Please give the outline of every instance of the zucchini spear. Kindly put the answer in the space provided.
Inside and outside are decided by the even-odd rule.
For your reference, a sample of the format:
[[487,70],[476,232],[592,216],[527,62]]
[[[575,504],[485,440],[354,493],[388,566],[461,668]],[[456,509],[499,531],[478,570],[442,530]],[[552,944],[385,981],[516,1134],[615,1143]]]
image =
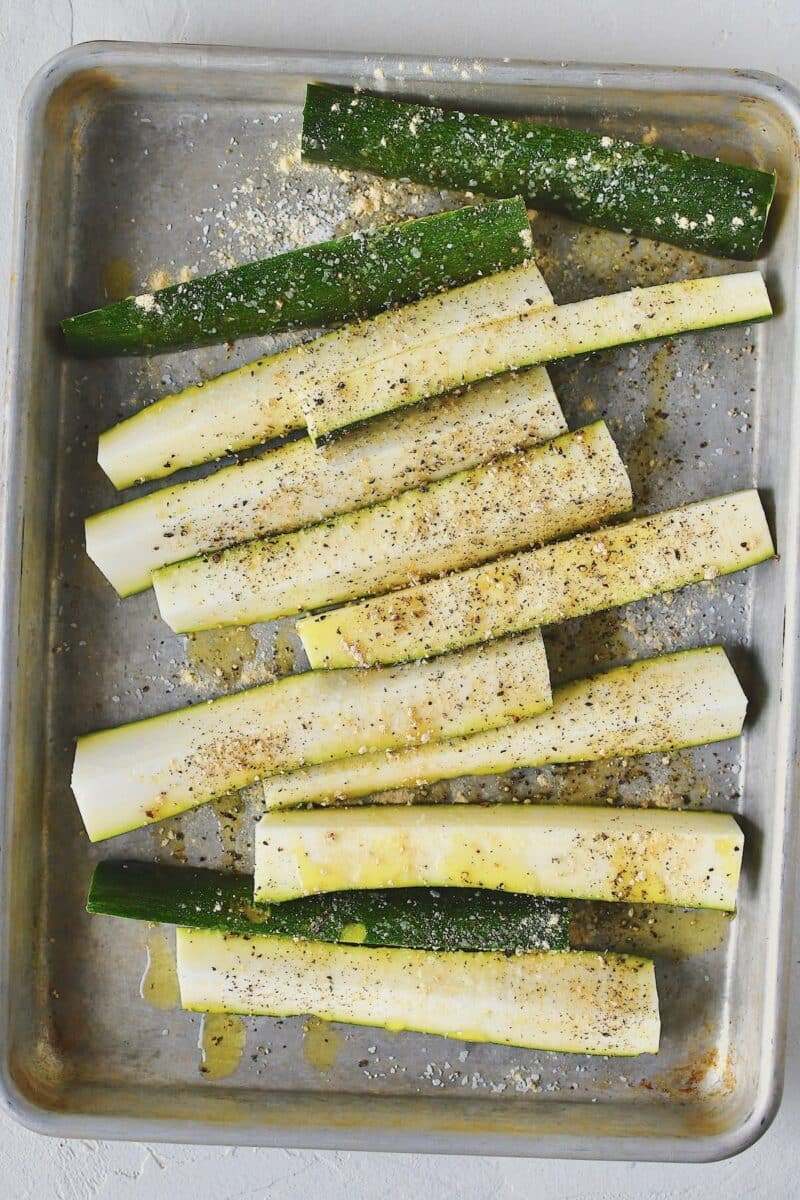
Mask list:
[[553,307],[550,294],[536,266],[526,265],[406,306],[278,353],[158,401],[100,435],[97,461],[118,489],[141,480],[161,478],[177,470],[265,442],[306,426],[315,442],[347,426],[504,372],[610,347],[688,332],[768,318],[772,310],[761,274],[753,272],[670,283]]
[[346,427],[388,411],[492,375],[609,348],[767,318],[773,313],[763,278],[757,271],[662,284],[503,317],[492,323],[416,347],[341,378],[307,390],[300,399],[309,433],[318,442]]
[[658,1002],[653,962],[637,957],[588,951],[533,951],[516,955],[482,952],[441,952],[309,942],[273,937],[248,937],[209,930],[177,930],[177,967],[183,1008],[190,1010],[276,1016],[311,1015],[329,1020],[401,1030],[412,1030],[480,1042],[491,1042],[547,1050],[627,1056],[658,1051],[660,1029]]
[[750,490],[699,502],[609,527],[449,575],[300,621],[297,628],[312,669],[404,661],[433,655],[515,631],[556,622],[610,608],[747,568],[775,554],[759,493]]
[[491,805],[369,806],[265,814],[257,824],[254,898],[263,904],[346,888],[425,887],[474,887],[589,900],[651,903],[734,911],[744,838],[734,818],[725,813],[598,806],[493,804]]
[[200,479],[161,489],[87,518],[86,551],[122,596],[151,587],[153,572],[163,566],[269,534],[294,530],[389,497],[523,447],[536,445],[567,431],[567,426],[544,367],[479,383],[465,392],[392,413],[317,450],[309,438],[302,438]]
[[297,326],[311,326],[351,320],[521,263],[530,252],[530,228],[524,204],[516,199],[463,208],[319,243],[117,302],[64,320],[61,325],[67,347],[74,353],[86,355],[137,354],[271,333]]
[[142,480],[162,478],[182,468],[222,457],[230,452],[253,447],[306,426],[301,397],[315,394],[319,387],[336,387],[352,372],[362,372],[386,359],[393,361],[399,355],[495,321],[500,317],[515,315],[554,303],[538,267],[529,263],[380,314],[368,321],[349,325],[162,398],[100,435],[97,461],[118,489]]
[[376,891],[353,891],[306,897],[279,905],[259,906],[253,902],[253,877],[213,870],[142,862],[109,860],[98,863],[92,876],[87,903],[87,912],[185,927],[335,942],[441,950],[556,950],[569,948],[569,909],[566,901],[474,889],[396,889]]
[[491,727],[543,710],[551,701],[548,669],[540,633],[499,641],[427,663],[372,671],[307,672],[201,704],[78,738],[71,784],[90,839],[95,841],[169,817],[241,788],[272,773],[341,756],[423,742]]
[[775,188],[775,174],[682,152],[556,126],[449,110],[362,93],[354,94],[319,83],[307,87],[303,126],[302,151],[304,158],[413,180],[435,187],[446,187],[498,195],[524,195],[533,206],[554,210],[589,224],[655,238],[711,254],[751,260],[758,254]]
[[467,775],[498,774],[514,769],[669,751],[739,737],[743,726],[747,700],[722,647],[707,647],[643,660],[556,688],[550,711],[496,730],[435,745],[421,746],[389,754],[368,754],[271,778],[263,785],[267,808],[291,807],[310,803],[343,801],[386,790],[406,788]]
[[604,421],[546,443],[456,474],[375,505],[285,535],[247,543],[160,569],[152,579],[162,618],[177,632],[264,621],[380,592],[526,546],[547,541],[596,524],[630,508],[632,501],[629,479]]

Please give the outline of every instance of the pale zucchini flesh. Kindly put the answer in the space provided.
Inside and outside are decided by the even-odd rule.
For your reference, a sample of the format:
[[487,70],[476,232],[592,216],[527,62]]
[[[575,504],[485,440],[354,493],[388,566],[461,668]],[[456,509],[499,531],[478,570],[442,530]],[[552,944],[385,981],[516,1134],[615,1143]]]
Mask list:
[[122,596],[151,587],[152,573],[162,566],[262,536],[294,530],[378,501],[524,447],[535,445],[566,432],[567,426],[544,367],[477,384],[462,394],[443,397],[426,404],[387,414],[362,430],[353,431],[318,449],[305,437],[201,479],[166,488],[92,516],[86,522],[86,551]]
[[661,1030],[653,962],[638,957],[582,951],[533,951],[509,956],[494,952],[445,952],[338,945],[198,930],[177,930],[177,964],[182,1006],[189,1010],[275,1016],[311,1015],[327,1020],[399,1030],[410,1030],[478,1042],[491,1042],[543,1050],[623,1056],[657,1052]]
[[421,578],[489,559],[520,547],[547,541],[600,522],[631,507],[630,481],[605,423],[599,422],[547,443],[462,472],[372,506],[293,533],[249,543],[161,569],[152,578],[162,618],[177,632],[264,621],[391,589]]
[[264,794],[267,808],[288,808],[308,803],[333,803],[468,775],[499,774],[511,769],[664,752],[739,737],[746,713],[747,700],[722,647],[708,647],[642,660],[555,689],[552,709],[539,716],[486,733],[387,754],[369,754],[279,776],[265,781]]
[[305,426],[302,396],[337,387],[349,375],[438,339],[463,336],[466,331],[526,310],[552,305],[552,297],[536,265],[529,263],[390,311],[261,359],[157,401],[104,433],[99,438],[98,463],[118,489],[143,480],[162,478],[182,468],[216,459],[232,451],[251,448]]
[[264,814],[256,828],[254,897],[258,903],[280,902],[311,894],[347,889],[407,887],[461,887],[501,889],[524,894],[631,903],[661,904],[734,911],[743,849],[743,835],[733,816],[724,813],[563,805],[438,805],[430,806],[369,806]]
[[548,668],[539,632],[478,647],[428,663],[380,670],[306,673],[163,715],[78,738],[71,785],[92,842],[166,818],[243,787],[274,772],[382,748],[387,749],[488,728],[540,711],[551,703]]
[[316,442],[349,425],[491,375],[606,348],[770,317],[771,307],[763,279],[757,271],[646,287],[498,319],[494,324],[417,347],[390,360],[369,364],[334,388],[319,387],[301,400],[309,432]]
[[300,621],[296,627],[312,668],[396,662],[426,657],[523,629],[554,623],[617,606],[750,567],[774,555],[774,547],[758,492],[750,490],[691,504],[565,540]]

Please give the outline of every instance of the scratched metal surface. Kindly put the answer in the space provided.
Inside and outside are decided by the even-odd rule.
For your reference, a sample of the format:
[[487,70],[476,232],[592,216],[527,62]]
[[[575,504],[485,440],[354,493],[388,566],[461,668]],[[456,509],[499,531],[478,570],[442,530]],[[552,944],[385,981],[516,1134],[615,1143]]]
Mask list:
[[[790,864],[792,794],[798,429],[793,403],[796,347],[789,317],[796,285],[796,112],[793,99],[762,79],[734,75],[489,63],[466,70],[459,64],[177,48],[97,45],[72,51],[35,84],[26,101],[27,157],[20,176],[19,260],[26,298],[14,343],[7,428],[8,508],[5,535],[5,960],[1,994],[6,1098],[22,1119],[45,1131],[127,1137],[643,1158],[704,1158],[732,1152],[754,1138],[778,1097],[783,1055],[785,939],[784,875]],[[392,216],[432,211],[457,199],[296,165],[304,81],[317,76],[533,115],[779,168],[779,195],[764,264],[779,316],[771,323],[605,353],[552,367],[553,379],[571,428],[604,414],[630,468],[639,512],[759,483],[773,521],[782,560],[749,574],[565,625],[546,634],[554,681],[663,650],[721,641],[730,651],[751,702],[747,734],[742,743],[595,766],[558,768],[440,786],[431,793],[718,807],[742,813],[749,840],[738,918],[583,906],[575,915],[581,942],[655,952],[664,1028],[659,1056],[615,1061],[468,1045],[431,1037],[338,1027],[336,1060],[325,1070],[304,1042],[303,1020],[249,1020],[242,1062],[229,1077],[212,1082],[199,1073],[199,1017],[150,1007],[139,996],[147,932],[137,924],[85,916],[83,905],[92,864],[101,856],[134,856],[248,869],[259,790],[92,849],[68,789],[74,736],[270,678],[303,664],[290,622],[188,644],[160,622],[151,592],[120,602],[83,553],[82,517],[115,499],[94,460],[97,433],[144,402],[289,341],[267,339],[140,360],[72,361],[60,356],[53,325],[61,315],[100,304],[109,290],[135,291]],[[558,301],[739,266],[617,235],[592,231],[543,214],[532,221],[537,256]]]

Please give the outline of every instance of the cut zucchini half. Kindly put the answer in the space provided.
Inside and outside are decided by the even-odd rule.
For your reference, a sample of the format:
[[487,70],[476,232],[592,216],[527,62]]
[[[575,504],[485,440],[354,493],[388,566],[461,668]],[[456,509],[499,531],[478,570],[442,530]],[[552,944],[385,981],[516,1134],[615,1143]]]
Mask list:
[[747,708],[746,698],[722,647],[708,647],[642,660],[556,689],[552,709],[545,714],[487,733],[389,754],[369,754],[268,779],[263,787],[267,808],[287,808],[309,803],[333,803],[396,789],[407,788],[468,775],[499,774],[512,769],[663,752],[735,738],[741,734]]
[[368,945],[396,946],[436,950],[556,950],[569,948],[570,911],[564,900],[471,889],[397,889],[374,891],[353,891],[305,897],[288,903],[266,907],[253,904],[253,877],[213,870],[131,861],[103,861],[95,867],[87,901],[87,912],[184,927]]
[[245,786],[272,773],[334,758],[463,734],[533,714],[549,706],[551,698],[546,659],[540,633],[493,643],[427,663],[370,671],[316,672],[293,676],[205,703],[78,738],[71,785],[92,842],[168,817]]
[[499,319],[492,324],[434,341],[370,365],[340,380],[335,388],[323,386],[307,391],[300,401],[311,436],[316,442],[346,427],[379,414],[505,371],[622,345],[767,318],[772,312],[764,281],[758,271],[663,284],[589,299],[538,311],[531,310]]
[[566,431],[567,426],[545,368],[534,369],[477,384],[462,394],[451,395],[380,418],[365,429],[346,434],[317,450],[306,437],[201,479],[166,488],[92,516],[86,522],[86,551],[122,597],[150,587],[153,572],[163,566],[262,536],[294,530],[370,504],[525,447],[537,445]]
[[307,1015],[351,1024],[428,1033],[477,1042],[491,1042],[544,1050],[623,1056],[658,1052],[660,1024],[653,962],[638,957],[582,951],[531,952],[519,954],[446,952],[349,946],[181,929],[177,933],[177,967],[183,1008],[190,1010],[273,1016]]
[[733,816],[724,813],[563,805],[440,805],[426,806],[371,806],[265,814],[256,826],[254,892],[256,901],[267,904],[340,889],[407,887],[475,887],[588,900],[659,904],[734,911],[742,857],[743,835]]
[[774,555],[774,547],[758,492],[751,490],[694,503],[529,551],[300,621],[297,628],[312,669],[404,661],[433,655],[526,628],[551,624],[745,569]]
[[61,322],[67,348],[78,354],[136,354],[276,332],[300,325],[320,325],[361,317],[520,263],[530,252],[530,228],[524,203],[519,198],[462,208],[310,245],[83,313]]
[[249,543],[163,568],[154,574],[153,582],[161,615],[174,631],[182,632],[265,621],[388,590],[431,575],[481,561],[532,543],[544,542],[600,522],[631,507],[632,496],[628,477],[605,423],[599,422],[553,441],[462,472],[378,504],[293,533]]
[[118,489],[143,480],[162,478],[179,469],[219,458],[230,452],[256,446],[305,426],[302,397],[322,390],[336,390],[351,373],[364,371],[381,361],[412,353],[419,346],[466,335],[467,330],[493,324],[499,316],[510,316],[552,305],[552,297],[536,265],[530,263],[381,314],[366,322],[351,325],[274,354],[159,400],[105,432],[99,438],[98,463]]
[[775,188],[775,173],[658,146],[640,144],[556,125],[451,110],[312,83],[307,88],[303,122],[302,157],[416,181],[435,188],[446,187],[493,195],[523,195],[536,207],[555,210],[590,224],[663,240],[707,253],[751,259],[758,253]]

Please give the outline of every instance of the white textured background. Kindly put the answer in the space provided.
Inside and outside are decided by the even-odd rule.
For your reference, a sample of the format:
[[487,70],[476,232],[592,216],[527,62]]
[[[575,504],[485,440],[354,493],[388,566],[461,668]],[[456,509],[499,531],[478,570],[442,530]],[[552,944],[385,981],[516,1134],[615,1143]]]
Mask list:
[[[71,43],[102,38],[304,48],[524,57],[538,59],[754,67],[780,74],[800,86],[800,0],[484,0],[393,0],[125,0],[0,0],[0,356],[5,350],[9,238],[17,108],[23,88],[41,64]],[[800,942],[795,938],[795,1004],[790,1024],[787,1081],[783,1106],[771,1130],[753,1149],[727,1163],[704,1166],[538,1162],[519,1160],[446,1158],[309,1151],[259,1150],[50,1141],[18,1128],[0,1111],[0,1200],[284,1200],[312,1196],[321,1200],[429,1200],[441,1197],[475,1200],[538,1196],[551,1200],[745,1200],[794,1200],[800,1196],[800,1017],[798,1013]]]

